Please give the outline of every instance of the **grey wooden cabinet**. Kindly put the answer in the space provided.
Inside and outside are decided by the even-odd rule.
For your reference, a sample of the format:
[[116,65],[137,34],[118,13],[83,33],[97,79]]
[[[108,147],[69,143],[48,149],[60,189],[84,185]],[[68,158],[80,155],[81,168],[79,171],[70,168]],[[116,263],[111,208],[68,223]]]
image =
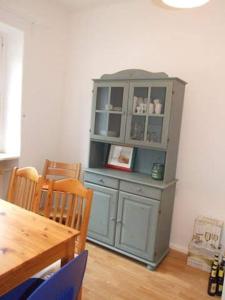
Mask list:
[[[147,264],[150,269],[154,269],[169,251],[169,242],[176,182],[176,171],[177,157],[181,124],[185,82],[177,78],[168,77],[165,73],[153,73],[141,70],[127,70],[112,74],[105,74],[99,79],[94,79],[92,119],[91,124],[89,165],[84,174],[85,185],[94,190],[94,196],[88,235],[89,240]],[[109,151],[112,144],[134,147],[134,155],[132,173],[106,168]],[[151,173],[154,163],[164,164],[164,175],[163,180],[157,181],[151,178]]]

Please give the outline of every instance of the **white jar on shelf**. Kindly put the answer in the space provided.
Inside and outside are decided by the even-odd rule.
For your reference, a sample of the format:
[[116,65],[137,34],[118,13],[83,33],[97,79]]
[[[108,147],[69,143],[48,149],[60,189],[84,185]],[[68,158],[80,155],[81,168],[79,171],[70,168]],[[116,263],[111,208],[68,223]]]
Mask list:
[[133,113],[136,113],[137,111],[138,101],[138,97],[134,96],[133,99]]
[[141,106],[137,106],[137,113],[140,114],[143,112],[142,107]]
[[147,107],[145,103],[140,103],[140,107],[141,109],[140,113],[146,113],[146,109]]
[[154,112],[154,103],[150,102],[149,105],[148,112],[149,114],[153,114]]
[[153,103],[156,104],[160,103],[160,100],[159,99],[155,99],[154,98]]
[[155,114],[161,114],[162,110],[162,104],[161,104],[159,99],[155,99],[153,100],[154,104],[154,110]]
[[156,103],[155,106],[155,114],[161,114],[162,110],[162,104],[160,103]]

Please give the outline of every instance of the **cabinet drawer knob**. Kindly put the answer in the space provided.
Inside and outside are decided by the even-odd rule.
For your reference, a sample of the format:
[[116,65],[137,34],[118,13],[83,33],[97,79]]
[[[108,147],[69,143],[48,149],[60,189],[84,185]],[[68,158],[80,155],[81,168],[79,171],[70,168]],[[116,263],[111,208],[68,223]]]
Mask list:
[[142,192],[142,188],[138,188],[137,190],[138,192]]
[[116,221],[116,218],[115,217],[111,217],[110,220],[112,221]]
[[99,179],[99,182],[104,183],[104,181],[101,177],[101,179]]

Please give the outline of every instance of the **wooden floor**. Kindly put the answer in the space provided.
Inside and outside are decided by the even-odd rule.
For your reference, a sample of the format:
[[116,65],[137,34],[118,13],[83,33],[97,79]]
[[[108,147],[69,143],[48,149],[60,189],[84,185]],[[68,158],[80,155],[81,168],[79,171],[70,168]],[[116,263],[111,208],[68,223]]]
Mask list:
[[199,300],[213,299],[207,295],[208,274],[190,267],[186,265],[186,258],[184,254],[171,250],[169,254],[154,272],[149,271],[144,265],[120,255],[90,243],[88,243],[89,256],[87,270],[85,276],[83,294],[83,300],[117,300],[121,299],[128,300]]

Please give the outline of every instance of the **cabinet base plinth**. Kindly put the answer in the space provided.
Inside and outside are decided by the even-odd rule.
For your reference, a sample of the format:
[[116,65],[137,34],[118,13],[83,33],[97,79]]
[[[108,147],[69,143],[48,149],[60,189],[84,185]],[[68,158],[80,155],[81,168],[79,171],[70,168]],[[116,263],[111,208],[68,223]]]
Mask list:
[[143,263],[147,265],[147,269],[151,271],[154,271],[158,266],[164,258],[165,258],[169,251],[169,248],[163,253],[157,261],[150,261],[134,255],[119,249],[113,246],[108,245],[102,242],[89,237],[87,237],[88,242],[92,242],[93,243],[121,254],[135,260]]
[[148,263],[147,268],[148,270],[153,271],[156,269],[156,266],[153,266],[149,264]]

